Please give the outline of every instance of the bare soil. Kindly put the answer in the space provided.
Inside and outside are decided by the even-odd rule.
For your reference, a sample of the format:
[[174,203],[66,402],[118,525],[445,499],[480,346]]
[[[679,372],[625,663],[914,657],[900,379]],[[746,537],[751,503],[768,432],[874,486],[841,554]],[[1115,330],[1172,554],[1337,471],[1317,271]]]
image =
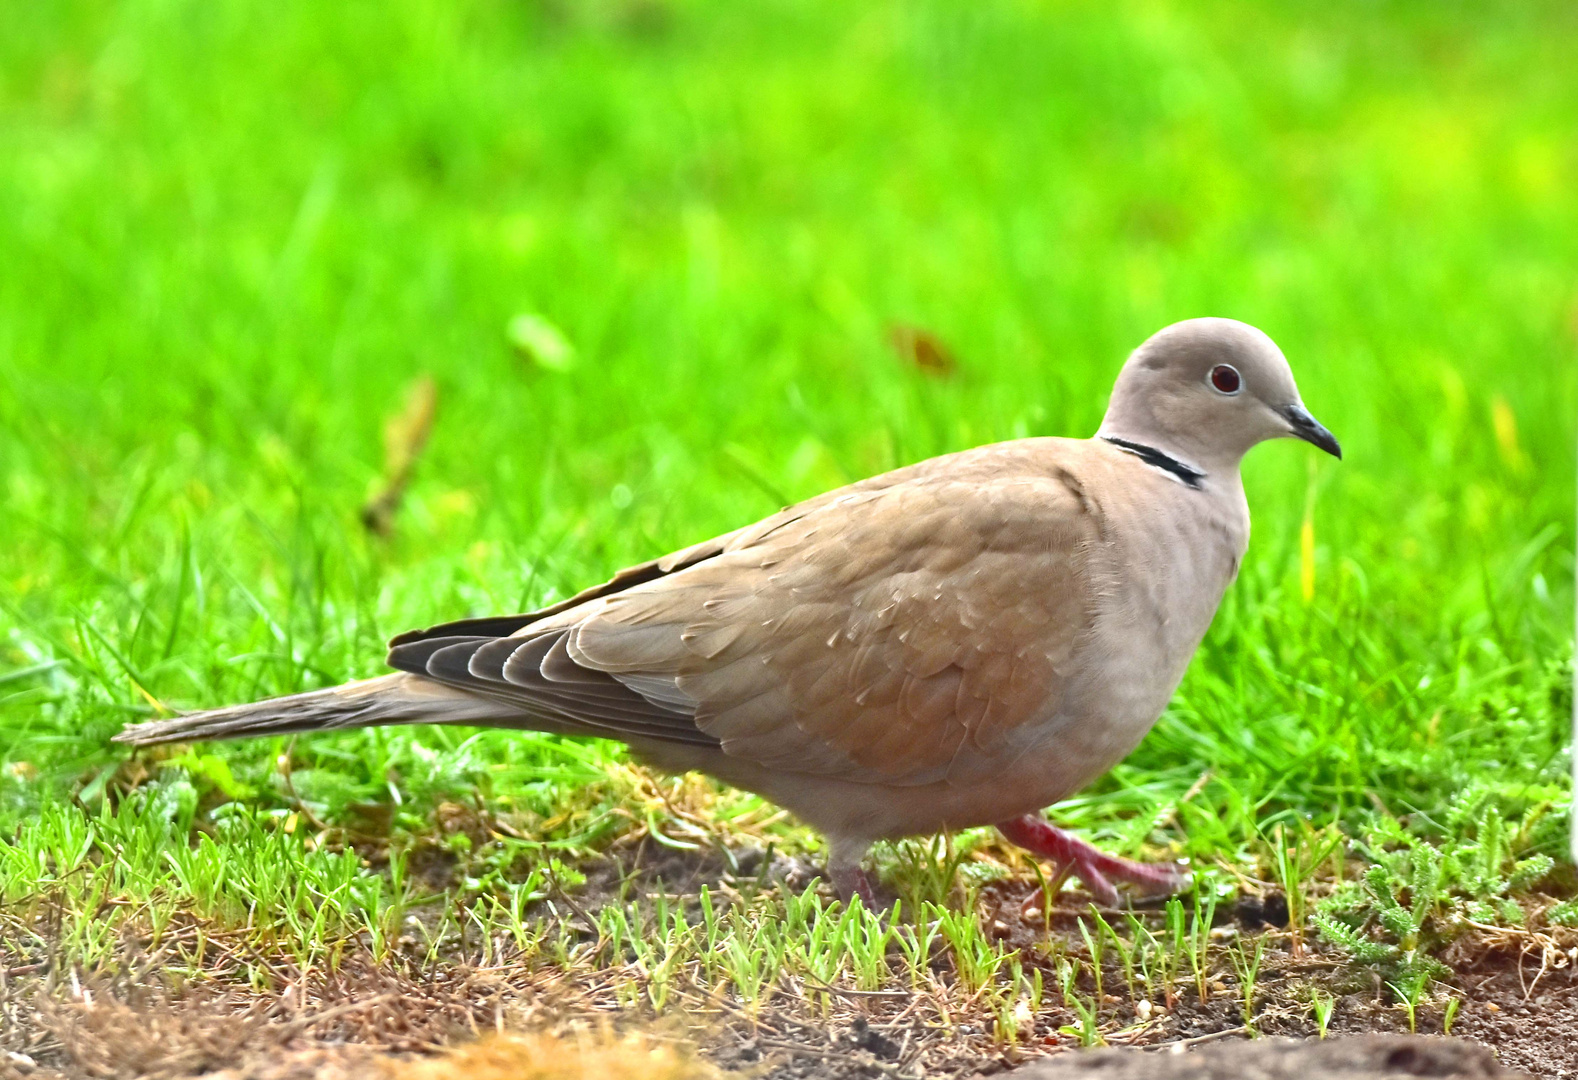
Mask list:
[[[1247,1043],[1239,987],[1225,961],[1214,972],[1202,1002],[1192,982],[1148,1013],[1125,997],[1121,972],[1109,964],[1100,1020],[1108,1043],[1144,1055],[1135,1063],[1076,1051],[1077,1040],[1062,1030],[1078,1018],[1060,1004],[1049,967],[1042,1012],[1027,1019],[1014,1046],[995,1042],[989,1018],[960,998],[902,988],[871,995],[845,989],[828,996],[790,985],[752,1017],[706,986],[682,986],[664,1017],[621,1006],[618,988],[629,972],[506,960],[486,967],[461,947],[436,964],[422,965],[414,954],[382,966],[353,951],[332,971],[297,971],[285,960],[261,957],[210,927],[211,955],[199,977],[172,978],[133,941],[115,973],[67,971],[35,956],[13,956],[0,941],[0,1080],[220,1075],[227,1080],[278,1080],[345,1076],[414,1080],[408,1069],[425,1062],[423,1078],[453,1075],[488,1080],[488,1071],[456,1054],[504,1054],[518,1078],[580,1075],[529,1071],[523,1063],[545,1043],[499,1043],[500,1032],[571,1041],[578,1049],[547,1054],[571,1063],[631,1032],[673,1051],[668,1077],[745,1076],[776,1080],[990,1077],[1043,1061],[1022,1080],[1053,1080],[1076,1071],[1111,1077],[1362,1076],[1301,1065],[1282,1073],[1267,1071],[1223,1044]],[[1395,1072],[1390,1075],[1493,1076],[1510,1074],[1472,1070],[1491,1060],[1541,1080],[1578,1080],[1578,965],[1534,947],[1533,935],[1510,934],[1464,944],[1447,957],[1455,968],[1451,983],[1462,1002],[1451,1031],[1462,1041],[1436,1041],[1409,1062],[1458,1061],[1459,1072]],[[1267,945],[1253,1012],[1257,1034],[1310,1041],[1318,1033],[1307,1001],[1312,986],[1337,996],[1330,1035],[1405,1034],[1409,1020],[1379,981],[1309,940],[1294,949],[1280,898],[1270,893],[1221,914],[1221,934],[1263,934]],[[641,843],[585,864],[586,885],[555,908],[568,924],[619,895],[656,890],[691,899],[703,884],[725,893],[778,879],[799,887],[816,868],[762,849],[687,852]],[[990,886],[978,898],[980,916],[1000,940],[1023,949],[1024,963],[1043,965],[1044,919],[1025,917],[1022,902],[1035,886],[1027,879]],[[1077,948],[1076,918],[1089,908],[1072,896],[1051,918],[1052,933]],[[1415,1016],[1419,1033],[1441,1033],[1445,1017],[1431,1005]],[[440,887],[450,867],[436,855],[419,872]],[[600,1057],[586,1075],[618,1077],[612,1058]],[[1312,1062],[1334,1053],[1311,1041]],[[1174,1064],[1218,1071],[1168,1072]]]
[[[0,998],[0,1078],[181,1077],[220,1072],[229,1080],[287,1080],[314,1075],[382,1076],[382,1070],[503,1031],[643,1030],[680,1045],[691,1045],[724,1075],[750,1075],[775,1080],[850,1080],[880,1077],[972,1077],[1003,1073],[1038,1058],[1088,1057],[1056,1029],[1074,1018],[1053,1007],[1034,1019],[1037,1035],[1014,1047],[994,1046],[979,1026],[962,1016],[948,1032],[925,1002],[850,998],[831,1019],[782,999],[753,1022],[705,1004],[662,1019],[621,1012],[596,995],[591,980],[447,965],[419,980],[352,962],[340,978],[300,994],[194,986],[172,991],[23,977],[8,979]],[[1453,1034],[1493,1055],[1503,1065],[1544,1080],[1578,1078],[1578,984],[1567,974],[1546,977],[1530,996],[1513,969],[1460,975],[1472,995],[1457,1016]],[[1196,1055],[1221,1042],[1248,1040],[1232,1004],[1185,997],[1169,1012],[1109,1039],[1145,1051],[1147,1076],[1243,1075],[1162,1071],[1174,1046]],[[1396,1007],[1377,1003],[1373,993],[1351,993],[1339,1000],[1331,1034],[1404,1033],[1407,1022]],[[1303,1003],[1278,992],[1292,977],[1290,964],[1259,1005],[1256,1025],[1267,1035],[1313,1040],[1314,1026]],[[1419,1017],[1420,1031],[1440,1031],[1440,1015],[1430,1010]],[[1030,1072],[1024,1080],[1051,1080],[1062,1072]]]

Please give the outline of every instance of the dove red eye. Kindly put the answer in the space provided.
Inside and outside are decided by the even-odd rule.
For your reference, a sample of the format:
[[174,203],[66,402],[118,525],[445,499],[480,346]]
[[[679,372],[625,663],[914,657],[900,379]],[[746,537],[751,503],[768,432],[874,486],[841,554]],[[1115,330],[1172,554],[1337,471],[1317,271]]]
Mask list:
[[1218,365],[1212,369],[1209,378],[1213,387],[1220,392],[1226,394],[1235,394],[1241,389],[1241,378],[1239,372],[1230,365]]

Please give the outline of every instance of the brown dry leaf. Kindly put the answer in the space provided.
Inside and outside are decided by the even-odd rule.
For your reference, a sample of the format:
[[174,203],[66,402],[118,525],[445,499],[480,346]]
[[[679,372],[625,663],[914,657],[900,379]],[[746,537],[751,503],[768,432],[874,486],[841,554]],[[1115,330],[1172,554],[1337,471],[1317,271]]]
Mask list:
[[496,1035],[456,1048],[437,1058],[394,1063],[389,1072],[392,1080],[627,1080],[712,1080],[722,1075],[715,1067],[696,1058],[686,1044],[672,1044],[637,1034],[615,1037],[608,1034],[564,1038],[545,1034]]
[[386,419],[384,429],[384,476],[378,489],[361,508],[361,520],[368,530],[381,536],[388,535],[417,461],[425,447],[432,430],[437,407],[437,387],[431,375],[424,374],[414,380],[407,392],[404,408]]
[[959,364],[956,355],[938,336],[922,328],[901,324],[894,324],[888,328],[889,343],[899,356],[924,372],[936,377],[950,377],[958,372]]

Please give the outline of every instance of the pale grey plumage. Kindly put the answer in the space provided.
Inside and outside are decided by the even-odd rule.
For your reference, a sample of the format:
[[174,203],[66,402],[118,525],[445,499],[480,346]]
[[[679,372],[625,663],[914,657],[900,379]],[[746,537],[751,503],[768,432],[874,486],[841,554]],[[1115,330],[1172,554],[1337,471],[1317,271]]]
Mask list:
[[[875,839],[1014,820],[1075,792],[1130,752],[1164,709],[1237,571],[1248,542],[1249,517],[1237,465],[1247,449],[1267,438],[1296,435],[1337,454],[1336,442],[1304,409],[1285,359],[1263,332],[1232,320],[1202,319],[1169,326],[1141,346],[1124,366],[1097,438],[1025,439],[931,459],[806,501],[748,527],[630,570],[561,604],[531,614],[448,624],[395,639],[388,662],[405,672],[308,695],[130,727],[118,738],[135,743],[425,720],[505,726],[623,739],[640,757],[669,770],[699,769],[775,800],[827,834],[846,868]],[[1087,881],[1127,870],[1068,854]]]

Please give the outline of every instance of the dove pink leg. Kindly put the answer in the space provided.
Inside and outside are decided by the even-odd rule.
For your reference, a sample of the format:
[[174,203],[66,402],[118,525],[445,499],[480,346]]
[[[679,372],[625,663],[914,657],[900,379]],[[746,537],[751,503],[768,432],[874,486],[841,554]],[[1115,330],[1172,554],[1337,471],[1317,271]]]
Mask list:
[[858,865],[852,866],[835,866],[829,866],[831,882],[838,896],[847,903],[855,896],[860,896],[863,905],[867,911],[879,910],[874,889],[865,870]]
[[870,845],[870,841],[858,838],[829,837],[828,876],[839,898],[847,903],[857,894],[868,911],[879,910],[874,889],[863,867],[863,859]]
[[1144,895],[1165,895],[1175,893],[1187,887],[1190,879],[1187,872],[1172,864],[1146,864],[1110,855],[1038,816],[1028,815],[997,825],[1007,839],[1035,854],[1051,860],[1080,879],[1099,903],[1108,906],[1116,906],[1119,898],[1112,880],[1133,885]]

